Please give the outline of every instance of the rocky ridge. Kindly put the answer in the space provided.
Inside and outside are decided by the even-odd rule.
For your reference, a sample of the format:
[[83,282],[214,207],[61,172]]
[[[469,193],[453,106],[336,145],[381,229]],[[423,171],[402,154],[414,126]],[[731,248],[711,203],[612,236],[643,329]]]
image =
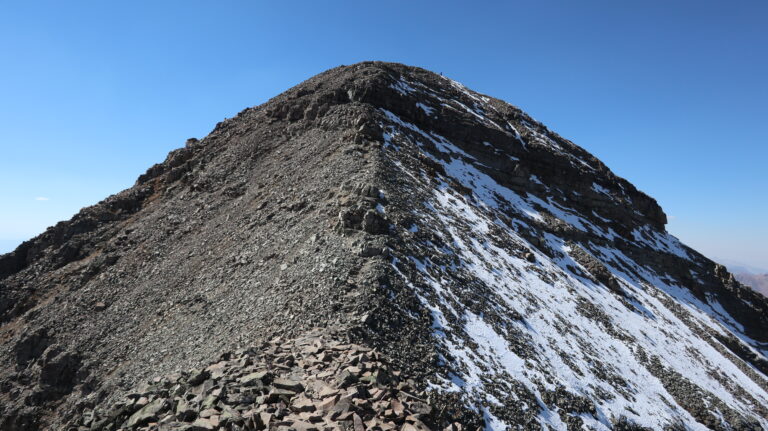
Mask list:
[[[109,198],[0,257],[0,415],[0,429],[24,430],[84,423],[90,412],[119,428],[135,411],[109,412],[136,389],[141,381],[206,364],[223,352],[241,349],[234,357],[262,365],[261,350],[242,350],[279,336],[287,343],[319,328],[333,328],[341,344],[354,343],[376,351],[427,395],[453,397],[464,412],[475,412],[489,429],[757,429],[768,426],[768,302],[736,281],[724,268],[686,247],[665,231],[666,217],[658,204],[581,148],[546,128],[517,108],[425,70],[390,63],[370,62],[328,70],[266,103],[219,124],[206,138],[190,140],[140,177],[134,187]],[[159,425],[181,398],[193,398],[188,382],[179,395],[133,396],[129,409],[153,405]],[[440,428],[453,422],[437,417],[423,426]],[[238,381],[219,382],[234,393],[243,389]],[[261,399],[248,409],[278,409]],[[159,386],[183,384],[177,379],[158,381]],[[415,425],[405,415],[396,426]],[[226,365],[234,376],[243,367]],[[473,418],[460,423],[474,430]],[[195,404],[196,418],[206,410]]]

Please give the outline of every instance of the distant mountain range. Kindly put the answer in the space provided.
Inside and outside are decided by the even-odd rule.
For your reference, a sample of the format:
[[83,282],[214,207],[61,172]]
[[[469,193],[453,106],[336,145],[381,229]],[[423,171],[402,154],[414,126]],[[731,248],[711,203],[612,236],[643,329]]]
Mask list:
[[761,267],[757,267],[740,262],[723,258],[716,257],[715,260],[725,265],[729,271],[734,275],[735,279],[761,293],[766,296],[768,296],[768,268]]
[[748,272],[738,272],[734,273],[734,277],[740,282],[751,287],[764,295],[768,296],[768,273],[762,274],[755,274]]
[[715,256],[714,255],[713,260],[722,264],[732,273],[766,274],[768,274],[768,267],[764,266],[756,266],[739,261],[734,260]]

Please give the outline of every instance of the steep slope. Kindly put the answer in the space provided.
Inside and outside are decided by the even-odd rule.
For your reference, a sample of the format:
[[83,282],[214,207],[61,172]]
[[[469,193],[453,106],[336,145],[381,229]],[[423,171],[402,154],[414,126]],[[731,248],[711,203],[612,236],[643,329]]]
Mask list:
[[276,334],[294,335],[307,328],[358,322],[360,304],[368,303],[376,278],[367,259],[349,251],[360,245],[359,237],[345,237],[335,230],[340,209],[352,205],[373,205],[377,195],[369,186],[375,176],[376,151],[368,147],[357,151],[353,141],[361,117],[373,108],[351,102],[343,86],[362,77],[340,69],[310,81],[257,108],[244,110],[235,118],[222,122],[204,140],[192,140],[140,177],[135,186],[77,214],[71,221],[60,223],[0,259],[0,307],[3,395],[0,401],[6,421],[22,429],[37,429],[36,422],[53,409],[71,411],[88,396],[95,400],[131,387],[141,379],[195,366],[239,346],[253,345]]
[[768,301],[735,281],[725,269],[683,245],[663,230],[667,219],[656,202],[613,173],[590,154],[552,132],[516,108],[425,70],[393,64],[369,62],[330,70],[261,105],[224,122],[202,141],[192,140],[139,178],[136,186],[84,211],[0,258],[0,299],[3,429],[34,429],[44,423],[60,424],[87,408],[113,401],[141,380],[210,362],[223,351],[259,343],[277,333],[291,339],[317,327],[378,350],[434,394],[459,394],[469,408],[478,409],[490,428],[569,429],[644,426],[656,429],[760,429],[768,426]]
[[508,105],[472,92],[452,81],[438,86],[412,76],[402,76],[394,86],[417,107],[411,110],[384,111],[385,155],[410,192],[407,201],[396,202],[397,208],[410,208],[410,222],[400,222],[402,239],[392,262],[393,270],[418,294],[424,307],[430,310],[446,370],[441,388],[464,391],[487,401],[486,411],[491,424],[536,424],[559,428],[586,425],[600,430],[609,418],[623,417],[654,429],[684,425],[692,429],[760,429],[768,424],[766,301],[734,281],[724,269],[688,248],[664,231],[665,216],[655,202],[618,178],[594,158]]

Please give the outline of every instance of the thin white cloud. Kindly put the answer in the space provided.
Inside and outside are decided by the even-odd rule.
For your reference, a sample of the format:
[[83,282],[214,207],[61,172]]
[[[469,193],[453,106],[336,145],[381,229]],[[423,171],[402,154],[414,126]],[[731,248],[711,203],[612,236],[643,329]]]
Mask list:
[[47,201],[50,199],[47,197],[35,197],[35,200],[38,201]]

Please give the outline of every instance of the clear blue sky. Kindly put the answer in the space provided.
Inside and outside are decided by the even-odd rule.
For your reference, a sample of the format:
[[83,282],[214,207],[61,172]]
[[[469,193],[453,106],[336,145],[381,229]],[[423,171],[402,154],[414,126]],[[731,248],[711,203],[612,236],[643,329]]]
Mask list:
[[659,200],[670,217],[669,231],[704,253],[768,269],[767,187],[768,183],[768,1],[537,1],[457,2],[452,1],[326,2],[199,1],[69,2],[16,1],[0,4],[0,249],[1,253],[88,205],[133,184],[137,176],[190,137],[204,137],[218,121],[256,104],[327,68],[367,60],[397,61],[438,71],[474,89],[509,101],[605,161],[613,170]]

